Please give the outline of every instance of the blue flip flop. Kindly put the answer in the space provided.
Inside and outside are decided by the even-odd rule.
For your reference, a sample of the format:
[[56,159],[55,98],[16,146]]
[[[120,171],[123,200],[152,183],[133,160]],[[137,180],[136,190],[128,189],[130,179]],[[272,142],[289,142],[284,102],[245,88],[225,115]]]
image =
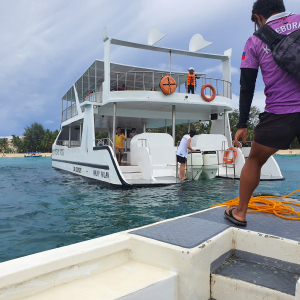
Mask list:
[[229,211],[228,215],[225,209],[224,215],[226,219],[227,218],[230,221],[236,225],[242,226],[246,226],[247,225],[247,221],[240,221],[235,218],[234,217],[232,213],[232,211],[236,208],[231,208]]

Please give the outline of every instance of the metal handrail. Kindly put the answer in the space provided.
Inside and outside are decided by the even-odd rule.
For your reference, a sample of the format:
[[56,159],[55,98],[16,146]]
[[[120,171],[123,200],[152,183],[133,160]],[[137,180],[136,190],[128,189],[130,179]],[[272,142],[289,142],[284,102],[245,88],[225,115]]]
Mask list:
[[[161,71],[131,71],[129,72],[111,72],[111,91],[144,90],[155,91],[160,90],[159,84],[160,80],[163,76],[170,75],[174,78],[177,84],[178,88],[178,93],[180,93],[180,86],[184,83],[187,89],[186,80],[189,73],[172,73]],[[198,82],[201,81],[201,86],[207,84],[211,84],[215,89],[217,95],[225,97],[232,99],[232,87],[230,82],[226,80],[211,78],[207,77],[203,74],[199,74],[201,75],[194,76]],[[212,93],[211,89],[209,93],[212,97]],[[185,80],[181,80],[183,76]],[[138,74],[139,78],[136,78]],[[182,91],[185,93],[188,91]]]
[[107,146],[107,145],[112,147],[113,149],[113,141],[111,139],[107,138],[100,138],[102,139],[97,139],[93,140],[95,141],[95,147]]
[[74,140],[68,141],[70,140],[57,140],[56,143],[56,145],[63,146],[65,146],[69,148],[77,147],[81,147],[81,141]]
[[95,102],[99,102],[100,104],[103,100],[103,93],[99,91],[93,91],[89,93],[84,97],[83,102],[86,101]]
[[76,104],[77,103],[73,103],[72,105],[65,109],[62,113],[62,122],[67,120],[79,114],[78,113],[78,112]]

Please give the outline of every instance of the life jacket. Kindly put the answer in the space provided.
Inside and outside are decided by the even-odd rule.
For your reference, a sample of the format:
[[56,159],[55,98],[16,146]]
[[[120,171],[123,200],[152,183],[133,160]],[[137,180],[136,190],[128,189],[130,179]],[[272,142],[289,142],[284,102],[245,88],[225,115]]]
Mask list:
[[188,75],[187,80],[187,85],[197,86],[196,85],[196,73],[191,74],[193,75],[190,74]]

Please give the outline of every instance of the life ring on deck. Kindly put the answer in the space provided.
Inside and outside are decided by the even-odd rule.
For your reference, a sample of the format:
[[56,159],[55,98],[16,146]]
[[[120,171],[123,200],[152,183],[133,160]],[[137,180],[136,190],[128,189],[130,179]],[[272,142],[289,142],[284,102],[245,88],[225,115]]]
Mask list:
[[224,158],[223,159],[224,163],[228,164],[232,164],[234,161],[233,157],[232,159],[228,159],[228,157],[229,153],[233,151],[235,160],[237,157],[237,149],[233,147],[231,147],[227,149],[224,154]]
[[[215,99],[216,95],[216,91],[214,87],[210,84],[206,84],[202,86],[201,91],[201,96],[205,101],[209,102]],[[206,97],[204,93],[204,92],[206,88],[210,88],[212,90],[213,94],[211,97]]]
[[176,81],[173,77],[169,76],[164,76],[163,78],[162,76],[160,83],[160,87],[162,91],[165,95],[169,95],[175,92],[177,85]]

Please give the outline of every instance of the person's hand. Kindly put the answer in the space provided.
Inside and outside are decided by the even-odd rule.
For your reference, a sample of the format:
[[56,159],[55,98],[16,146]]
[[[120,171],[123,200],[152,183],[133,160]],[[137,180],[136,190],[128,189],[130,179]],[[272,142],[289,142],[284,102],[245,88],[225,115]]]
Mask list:
[[196,149],[192,149],[193,152],[196,152]]
[[235,135],[235,143],[236,147],[241,148],[242,148],[242,146],[239,141],[240,138],[242,138],[243,143],[246,143],[247,132],[247,128],[242,128],[238,129],[238,130]]

